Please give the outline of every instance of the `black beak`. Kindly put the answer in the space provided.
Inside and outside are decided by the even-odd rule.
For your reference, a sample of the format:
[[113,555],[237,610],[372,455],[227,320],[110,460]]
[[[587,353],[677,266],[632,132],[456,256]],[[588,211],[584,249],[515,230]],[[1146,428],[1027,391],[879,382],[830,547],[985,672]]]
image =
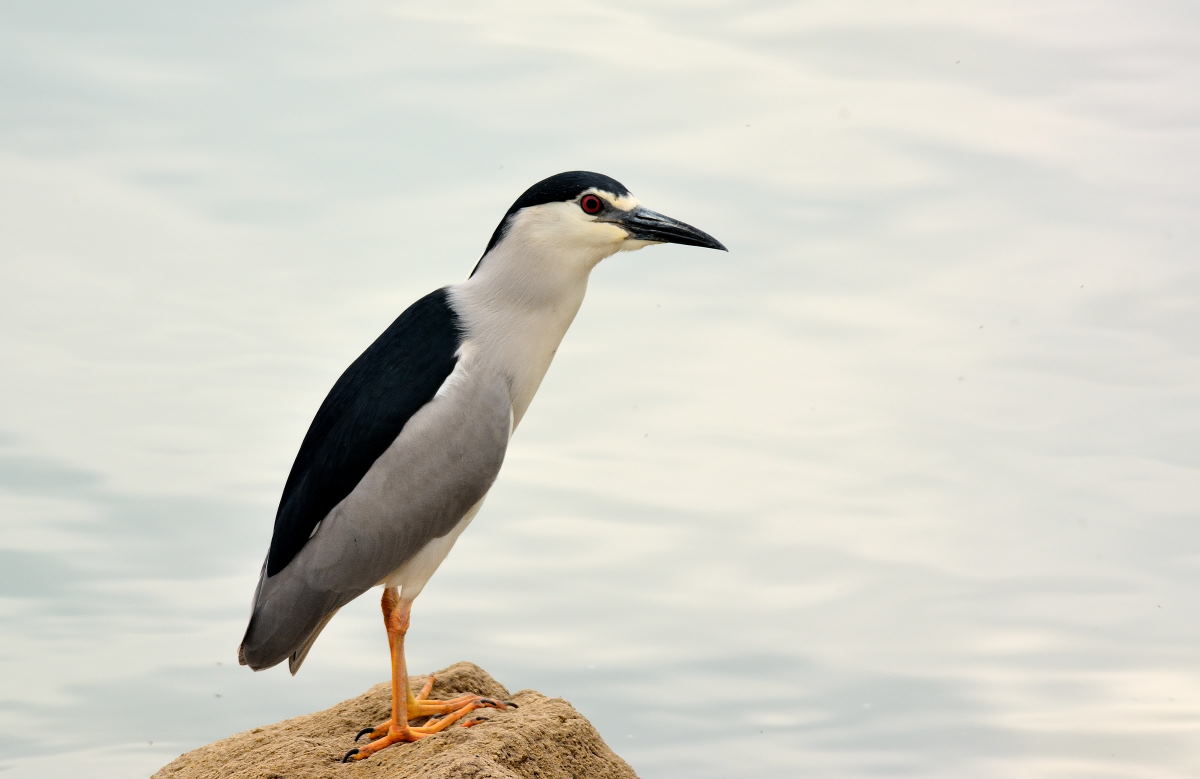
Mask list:
[[631,239],[696,246],[727,251],[726,247],[713,237],[694,227],[643,207],[639,206],[630,211],[625,212],[613,221],[627,231]]

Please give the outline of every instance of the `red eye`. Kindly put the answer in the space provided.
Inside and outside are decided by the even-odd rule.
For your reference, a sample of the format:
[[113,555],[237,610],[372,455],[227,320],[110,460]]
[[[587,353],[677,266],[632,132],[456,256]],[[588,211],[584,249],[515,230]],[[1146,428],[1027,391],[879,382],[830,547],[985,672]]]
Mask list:
[[588,214],[597,214],[602,210],[603,204],[602,200],[597,196],[593,194],[589,194],[582,197],[579,202],[581,209]]

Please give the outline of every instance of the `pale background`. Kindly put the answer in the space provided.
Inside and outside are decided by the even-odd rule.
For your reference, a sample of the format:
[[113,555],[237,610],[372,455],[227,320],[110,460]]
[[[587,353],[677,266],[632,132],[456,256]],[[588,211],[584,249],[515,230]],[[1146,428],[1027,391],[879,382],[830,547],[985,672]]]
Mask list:
[[340,371],[414,298],[467,275],[507,205],[530,183],[563,169],[596,169],[622,180],[648,205],[712,232],[731,253],[662,246],[608,260],[595,271],[590,296],[516,439],[490,501],[416,605],[409,648],[414,673],[470,658],[511,686],[569,698],[644,777],[1179,777],[1200,775],[1200,268],[1196,249],[1200,183],[1200,10],[1191,2],[768,2],[514,3],[290,2],[5,2],[0,13],[0,764],[7,775],[144,776],[182,751],[247,727],[322,708],[387,677],[386,645],[373,593],[342,611],[297,676],[238,668],[235,653],[284,476],[314,410]]

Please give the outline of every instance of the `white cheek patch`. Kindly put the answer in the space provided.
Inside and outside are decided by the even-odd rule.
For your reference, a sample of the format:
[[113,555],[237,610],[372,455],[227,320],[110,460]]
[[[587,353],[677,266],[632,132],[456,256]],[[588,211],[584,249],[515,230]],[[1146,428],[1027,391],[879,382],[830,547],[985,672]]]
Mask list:
[[598,248],[607,251],[606,256],[619,248],[619,243],[627,238],[627,232],[617,225],[596,221],[582,210],[576,202],[556,202],[526,208],[519,212],[513,220],[505,240],[518,240],[527,244],[552,248],[559,252],[577,249],[587,252],[589,256]]

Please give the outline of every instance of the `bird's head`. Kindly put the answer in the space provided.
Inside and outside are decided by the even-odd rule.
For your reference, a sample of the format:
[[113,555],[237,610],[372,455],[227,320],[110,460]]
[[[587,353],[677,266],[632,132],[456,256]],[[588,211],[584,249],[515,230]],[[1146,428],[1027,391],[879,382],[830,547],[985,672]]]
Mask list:
[[602,259],[620,251],[632,250],[656,243],[674,243],[726,250],[720,242],[697,228],[646,208],[622,184],[605,175],[583,171],[571,171],[552,176],[533,185],[514,202],[496,229],[476,271],[486,262],[490,253],[511,248],[516,252],[555,256],[560,261],[587,271]]

